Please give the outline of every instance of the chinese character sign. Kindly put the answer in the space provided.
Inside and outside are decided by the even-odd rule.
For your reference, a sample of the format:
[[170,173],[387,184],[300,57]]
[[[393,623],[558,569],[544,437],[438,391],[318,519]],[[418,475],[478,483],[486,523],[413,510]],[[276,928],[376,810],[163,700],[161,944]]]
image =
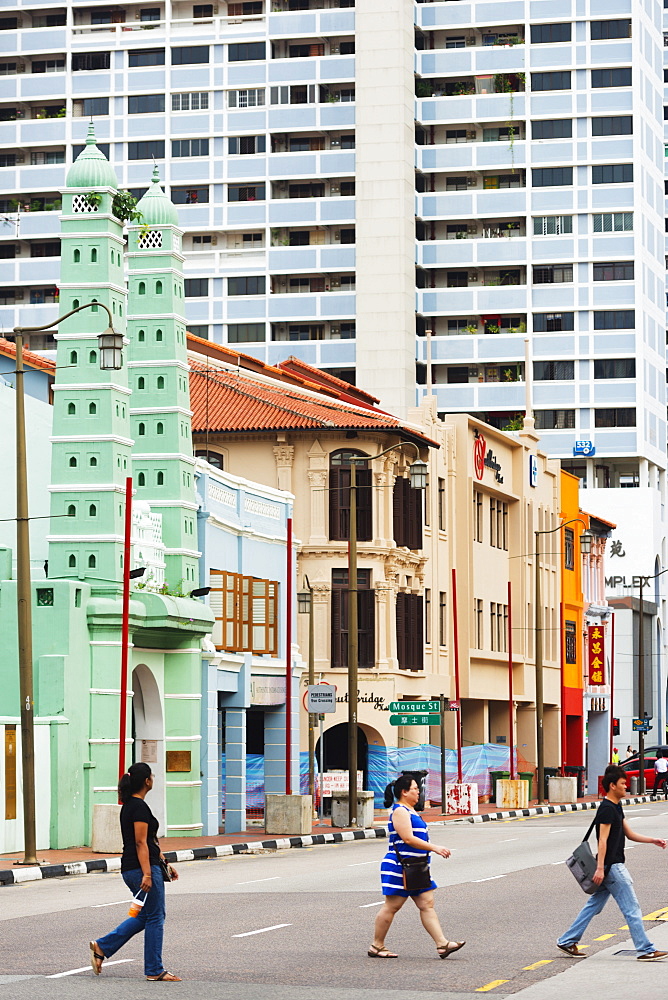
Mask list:
[[588,626],[588,681],[589,685],[601,685],[605,683],[605,636],[604,627],[599,625]]

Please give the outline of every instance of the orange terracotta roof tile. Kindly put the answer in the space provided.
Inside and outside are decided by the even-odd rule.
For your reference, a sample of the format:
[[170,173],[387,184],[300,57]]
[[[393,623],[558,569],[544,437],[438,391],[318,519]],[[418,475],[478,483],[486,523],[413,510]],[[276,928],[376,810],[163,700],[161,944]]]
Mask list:
[[[56,364],[55,362],[29,350],[24,347],[23,352],[24,363],[32,367],[40,369],[55,375]],[[15,343],[4,338],[0,337],[0,354],[12,358],[16,358],[16,350]]]
[[335,388],[340,396],[350,402],[354,402],[358,405],[367,406],[377,404],[380,400],[366,391],[335,376],[328,371],[319,369],[294,356],[291,356],[284,361],[279,362],[277,367],[282,371],[287,371],[302,375],[307,379],[315,383],[321,388],[325,386]]
[[405,426],[395,417],[373,409],[344,403],[324,397],[316,398],[284,383],[266,383],[255,380],[246,372],[213,371],[197,361],[191,360],[190,387],[193,432],[198,433],[206,430],[230,433],[318,428],[394,430],[402,437],[424,447],[439,446],[417,430]]

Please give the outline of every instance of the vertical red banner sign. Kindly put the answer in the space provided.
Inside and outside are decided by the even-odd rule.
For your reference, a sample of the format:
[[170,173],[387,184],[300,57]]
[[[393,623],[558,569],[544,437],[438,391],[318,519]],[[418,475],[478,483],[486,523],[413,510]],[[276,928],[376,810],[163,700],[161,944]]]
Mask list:
[[603,626],[599,625],[590,625],[588,628],[588,681],[589,685],[601,685],[605,683],[605,631]]

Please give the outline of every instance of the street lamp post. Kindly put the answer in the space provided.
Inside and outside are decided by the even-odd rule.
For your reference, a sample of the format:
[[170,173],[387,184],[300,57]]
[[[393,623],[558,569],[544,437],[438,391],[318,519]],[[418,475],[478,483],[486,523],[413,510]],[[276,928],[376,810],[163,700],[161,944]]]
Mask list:
[[34,709],[31,592],[31,581],[25,416],[24,367],[23,359],[24,335],[52,329],[73,314],[98,305],[108,313],[109,329],[99,336],[101,367],[103,354],[110,367],[120,368],[122,364],[121,352],[123,337],[114,331],[111,312],[102,302],[84,304],[42,326],[14,328],[16,354],[15,391],[17,563],[17,620],[22,758],[22,790],[24,833],[24,859],[16,864],[36,866],[36,834],[34,748]]
[[540,558],[540,535],[553,533],[560,530],[570,524],[578,522],[584,526],[585,530],[580,536],[580,542],[581,552],[586,553],[590,551],[592,537],[584,521],[578,518],[574,518],[551,529],[535,531],[535,690],[536,712],[536,734],[537,794],[538,803],[542,804],[544,800],[544,717],[543,636],[543,627]]
[[[645,720],[645,670],[644,661],[645,657],[644,650],[644,600],[643,593],[645,585],[668,571],[668,567],[651,576],[639,576],[639,621],[638,644],[638,719]],[[639,754],[639,793],[644,795],[645,789],[645,732],[641,730],[638,734]]]
[[[348,768],[349,826],[354,827],[357,823],[356,811],[357,795],[357,703],[358,677],[358,622],[357,551],[357,506],[356,459],[353,455],[351,459],[350,474],[350,506],[348,596]],[[389,447],[370,457],[374,460],[409,445],[415,448],[417,457],[409,468],[411,487],[418,489],[425,489],[427,474],[427,465],[420,458],[418,445],[407,441]]]

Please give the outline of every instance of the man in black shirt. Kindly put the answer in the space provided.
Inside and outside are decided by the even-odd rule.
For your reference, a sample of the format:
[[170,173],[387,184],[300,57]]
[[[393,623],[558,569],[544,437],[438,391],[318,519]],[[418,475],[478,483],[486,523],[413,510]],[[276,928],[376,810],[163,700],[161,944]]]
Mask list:
[[591,895],[571,926],[557,941],[558,948],[570,957],[583,958],[587,956],[577,945],[593,916],[601,912],[610,896],[614,897],[628,925],[640,961],[658,961],[668,957],[668,952],[657,951],[644,930],[642,914],[633,886],[632,880],[626,868],[624,849],[626,838],[637,843],[651,844],[666,849],[666,840],[647,837],[633,832],[624,817],[620,801],[626,796],[627,773],[618,766],[610,765],[607,769],[602,781],[606,796],[599,805],[595,822],[598,842],[597,867],[592,880],[601,887],[598,891]]

